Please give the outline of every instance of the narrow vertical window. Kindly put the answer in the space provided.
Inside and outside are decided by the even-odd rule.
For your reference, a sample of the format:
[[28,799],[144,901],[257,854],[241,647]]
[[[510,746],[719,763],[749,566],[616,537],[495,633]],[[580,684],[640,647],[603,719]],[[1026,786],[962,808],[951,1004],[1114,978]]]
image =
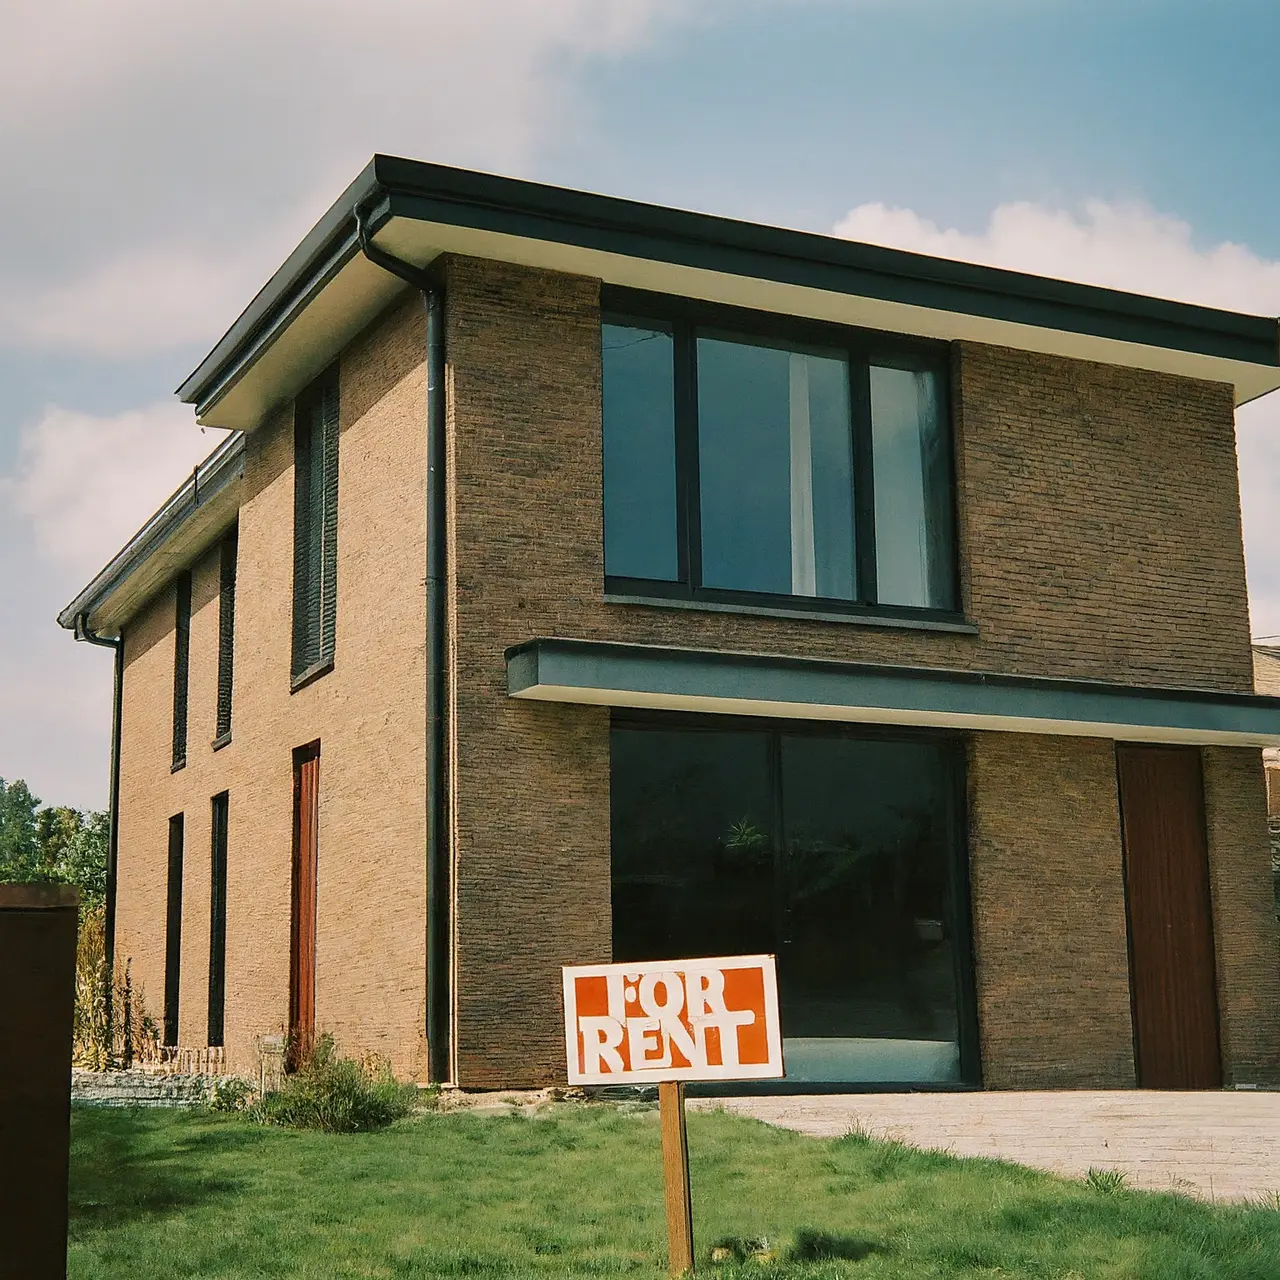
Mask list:
[[336,372],[331,372],[314,384],[297,402],[295,413],[295,504],[292,674],[295,680],[310,676],[333,662],[335,646],[336,602],[339,390]]
[[294,810],[291,913],[289,1061],[294,1067],[309,1051],[315,1039],[315,996],[320,744],[318,740],[293,752],[294,788]]
[[171,816],[169,823],[167,893],[165,940],[164,1006],[163,1044],[170,1047],[177,1045],[179,1032],[179,1002],[181,947],[184,834],[184,814]]
[[875,509],[877,593],[880,603],[950,610],[956,606],[953,539],[951,449],[940,377],[928,370],[871,366],[870,381]]
[[230,740],[232,723],[232,703],[234,648],[234,628],[238,538],[237,531],[233,530],[222,542],[220,556],[219,630],[218,641],[218,671],[215,746],[221,746]]
[[191,609],[191,573],[183,572],[175,581],[175,636],[172,735],[172,771],[185,766],[187,749],[188,693]]
[[606,573],[613,577],[675,581],[680,573],[677,533],[675,404],[672,332],[659,324],[640,327],[607,323],[602,326],[604,524]]
[[207,1043],[211,1048],[224,1045],[227,864],[229,803],[228,791],[212,797],[211,809],[210,919],[208,981],[208,1020]]

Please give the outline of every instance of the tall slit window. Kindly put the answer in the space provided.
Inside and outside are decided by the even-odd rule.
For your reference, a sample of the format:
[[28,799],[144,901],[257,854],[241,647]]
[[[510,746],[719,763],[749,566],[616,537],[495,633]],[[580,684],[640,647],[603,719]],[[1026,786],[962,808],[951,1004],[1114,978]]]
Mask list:
[[229,798],[228,792],[224,791],[212,798],[211,807],[210,927],[209,938],[207,1043],[211,1048],[224,1045],[225,981],[227,902],[227,873]]
[[192,581],[190,572],[183,572],[175,581],[175,631],[174,676],[172,712],[172,756],[171,769],[176,770],[185,766],[187,750],[189,663]]
[[175,1047],[178,1043],[182,921],[184,841],[184,815],[180,813],[169,818],[165,940],[163,1039],[164,1046]]
[[945,347],[821,326],[613,290],[602,329],[605,574],[607,589],[614,593],[841,611],[924,611],[948,616],[957,610],[952,462]]
[[334,662],[336,607],[339,405],[339,388],[336,368],[323,375],[297,402],[295,413],[295,502],[292,672],[295,682],[318,673]]
[[230,741],[232,725],[232,702],[234,663],[234,627],[238,540],[237,530],[233,530],[222,542],[220,550],[220,571],[217,693],[215,747]]

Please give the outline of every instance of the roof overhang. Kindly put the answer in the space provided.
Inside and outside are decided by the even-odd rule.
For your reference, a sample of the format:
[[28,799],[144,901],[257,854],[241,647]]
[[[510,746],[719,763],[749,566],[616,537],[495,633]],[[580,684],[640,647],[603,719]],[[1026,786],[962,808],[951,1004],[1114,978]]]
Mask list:
[[609,284],[943,340],[967,340],[1229,383],[1239,404],[1280,387],[1280,325],[1277,321],[853,242],[385,156],[375,156],[178,391],[208,424],[250,431],[323,369],[344,346],[407,286],[368,261],[359,250],[353,210],[363,206],[376,245],[419,268],[443,254],[455,253],[589,276]]
[[536,639],[507,651],[508,695],[520,699],[617,707],[856,723],[1091,737],[1139,742],[1264,747],[1280,745],[1280,698],[1173,688],[1130,687],[1104,682],[1034,678],[979,672],[871,665],[860,663],[561,639]]
[[226,531],[238,516],[243,469],[244,436],[237,432],[224,439],[112,560],[58,615],[57,622],[65,628],[76,631],[78,617],[90,631],[104,637],[116,637],[129,617],[172,576],[184,568]]

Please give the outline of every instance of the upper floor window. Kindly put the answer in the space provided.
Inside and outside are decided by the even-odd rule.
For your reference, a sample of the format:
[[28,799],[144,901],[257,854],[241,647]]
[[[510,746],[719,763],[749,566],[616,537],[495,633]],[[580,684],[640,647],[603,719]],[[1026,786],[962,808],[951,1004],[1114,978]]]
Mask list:
[[298,400],[295,409],[295,514],[292,673],[296,682],[325,669],[333,661],[336,612],[339,387],[336,367],[317,380]]
[[192,579],[190,571],[183,571],[175,581],[175,627],[174,676],[172,710],[172,747],[171,770],[175,771],[185,766],[187,753],[189,664],[191,617]]
[[223,540],[219,552],[220,565],[217,694],[214,747],[223,745],[230,740],[232,724],[232,698],[234,667],[234,631],[235,599],[238,546],[238,531],[234,528]]
[[605,570],[610,591],[744,602],[754,597],[811,608],[955,611],[957,607],[951,450],[945,352],[934,345],[901,342],[828,326],[625,295],[614,299],[627,309],[606,312],[602,326],[603,381]]

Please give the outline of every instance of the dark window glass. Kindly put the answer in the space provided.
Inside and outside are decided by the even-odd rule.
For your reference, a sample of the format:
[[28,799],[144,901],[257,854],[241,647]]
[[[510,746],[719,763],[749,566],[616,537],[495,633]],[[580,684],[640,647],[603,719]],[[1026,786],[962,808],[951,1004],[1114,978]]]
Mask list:
[[184,836],[184,814],[178,814],[169,819],[165,946],[164,1011],[163,1042],[165,1046],[176,1046],[178,1042],[182,915]]
[[878,599],[881,603],[944,609],[955,608],[951,459],[951,447],[940,377],[929,371],[873,366],[870,371]]
[[774,858],[768,738],[758,733],[634,731],[616,730],[612,737],[613,917],[616,960],[668,959],[774,951],[775,933],[771,892]]
[[791,1081],[934,1082],[961,1079],[959,1006],[968,927],[959,923],[952,896],[962,863],[955,797],[959,752],[950,742],[748,728],[738,731],[616,725],[613,729],[611,770],[614,957],[618,961],[759,952],[777,954],[786,1070]]
[[218,643],[218,676],[215,739],[220,741],[229,737],[231,732],[234,649],[234,623],[238,538],[234,530],[222,543],[220,556],[219,628]]
[[854,600],[854,500],[847,359],[842,354],[766,346],[735,339],[700,337],[697,344],[699,462],[702,584],[712,587],[802,596]]
[[339,389],[336,374],[329,373],[298,399],[295,414],[295,524],[293,624],[293,676],[301,676],[334,659],[336,615],[336,556],[339,416]]
[[604,521],[606,573],[613,576],[675,581],[679,576],[677,541],[673,342],[669,329],[606,324],[602,326],[604,454]]
[[227,862],[228,842],[229,795],[225,791],[213,797],[211,804],[210,930],[208,977],[208,1024],[207,1043],[211,1048],[224,1045]]
[[191,576],[188,571],[178,575],[175,585],[175,647],[172,725],[172,768],[177,769],[185,765],[187,748],[189,661],[191,610]]

